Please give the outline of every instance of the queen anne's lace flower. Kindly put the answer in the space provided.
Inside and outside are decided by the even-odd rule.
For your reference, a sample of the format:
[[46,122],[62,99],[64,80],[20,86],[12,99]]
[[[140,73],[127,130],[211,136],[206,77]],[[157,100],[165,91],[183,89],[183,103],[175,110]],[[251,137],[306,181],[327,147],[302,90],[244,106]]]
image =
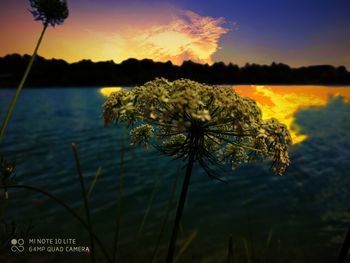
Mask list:
[[155,146],[163,153],[178,158],[188,158],[190,152],[195,152],[195,159],[211,177],[214,173],[210,167],[213,164],[229,163],[234,168],[244,163],[267,159],[273,160],[273,172],[282,175],[290,163],[288,155],[288,148],[292,141],[287,127],[274,119],[263,121],[261,112],[256,103],[251,99],[239,96],[232,88],[216,87],[207,86],[187,79],[182,79],[171,82],[163,78],[154,80],[134,89],[112,93],[104,105],[104,118],[106,125],[113,122],[126,123],[131,126],[142,125],[131,130],[132,143],[146,145],[152,135],[155,139]]
[[154,130],[152,126],[148,124],[143,124],[131,130],[130,134],[131,140],[131,145],[140,145],[146,147],[147,147],[150,139],[153,136]]

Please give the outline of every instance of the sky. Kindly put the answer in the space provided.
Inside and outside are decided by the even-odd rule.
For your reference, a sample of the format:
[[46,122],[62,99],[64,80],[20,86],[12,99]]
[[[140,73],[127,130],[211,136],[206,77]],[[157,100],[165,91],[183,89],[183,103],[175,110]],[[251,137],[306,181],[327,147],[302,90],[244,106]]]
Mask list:
[[[83,0],[68,0],[70,15],[64,24],[48,30],[38,54],[47,58],[60,58],[72,63],[86,58],[95,61],[113,60],[118,63],[131,57],[139,59],[148,58],[158,61],[170,61],[179,65],[185,60],[211,64],[220,61],[242,65],[247,63],[268,64],[275,62],[285,63],[295,67],[322,64],[330,64],[336,66],[344,65],[350,71],[350,0],[196,0]],[[29,10],[30,6],[28,0],[0,0],[0,56],[12,53],[31,54],[41,31],[42,24],[34,20]]]

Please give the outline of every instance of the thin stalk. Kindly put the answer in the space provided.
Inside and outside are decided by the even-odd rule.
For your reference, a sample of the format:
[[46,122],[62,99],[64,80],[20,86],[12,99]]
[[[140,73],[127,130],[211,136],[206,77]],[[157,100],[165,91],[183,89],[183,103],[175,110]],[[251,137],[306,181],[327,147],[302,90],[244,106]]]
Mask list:
[[24,74],[20,83],[16,90],[16,92],[9,107],[6,115],[4,119],[1,127],[0,136],[0,143],[2,142],[7,125],[9,120],[11,116],[18,98],[21,91],[28,76],[38,52],[38,50],[42,41],[44,35],[48,26],[49,25],[45,24],[42,31],[34,51],[32,55],[29,63]]
[[342,247],[337,260],[337,263],[342,263],[346,261],[346,259],[350,246],[350,228],[349,228],[346,235],[345,239],[342,245]]
[[[181,238],[186,238],[186,234],[184,226],[182,222],[180,222],[180,226],[179,230],[181,235]],[[193,248],[190,244],[189,247],[189,251],[191,254],[193,259],[195,257],[194,255]],[[174,261],[174,263],[176,262],[176,259],[177,255],[176,254]],[[178,254],[180,253],[179,251]],[[181,251],[181,248],[180,249]]]
[[[98,177],[101,175],[101,171],[102,171],[101,167],[99,167],[96,172],[94,177],[91,183],[88,191],[87,192],[87,199],[89,200],[92,193],[96,185]],[[84,204],[82,204],[78,211],[79,216],[80,215],[84,209]]]
[[270,251],[270,247],[272,239],[272,237],[273,233],[272,228],[269,232],[266,242],[266,244],[265,259],[266,263],[270,262],[269,257]]
[[174,263],[178,262],[181,257],[187,249],[188,248],[189,248],[192,242],[193,242],[197,235],[197,231],[193,231],[195,232],[192,232],[190,236],[186,241],[182,247],[181,247],[179,252],[176,256],[174,260]]
[[177,237],[180,224],[183,213],[184,207],[189,186],[192,172],[193,165],[195,160],[196,150],[196,143],[193,143],[193,139],[191,139],[191,145],[188,162],[185,177],[183,184],[182,189],[179,200],[173,229],[169,246],[168,251],[167,259],[166,263],[172,263],[174,259],[175,250]]
[[251,243],[249,244],[247,239],[244,238],[243,240],[244,248],[246,253],[246,257],[247,263],[251,263],[253,262],[252,259],[252,253],[250,249],[251,245]]
[[[88,231],[91,236],[93,236],[100,248],[109,263],[111,263],[112,262],[103,244],[97,236],[89,227],[85,222],[75,211],[62,201],[53,195],[46,191],[39,188],[34,187],[25,185],[7,185],[6,187],[9,189],[14,189],[16,188],[21,189],[25,189],[39,193],[40,193],[48,197],[64,208],[66,209],[66,211],[70,213],[73,217],[77,219],[82,226]],[[0,189],[4,189],[5,187],[6,186],[0,185]]]
[[89,189],[87,193],[87,198],[89,199],[96,185],[98,179],[101,174],[102,169],[100,168],[102,167],[99,167],[96,172],[92,182],[91,183]]
[[[80,183],[81,187],[82,196],[83,198],[86,215],[87,221],[88,226],[90,230],[89,233],[93,232],[92,231],[92,225],[90,216],[90,212],[88,200],[84,182],[84,178],[81,167],[80,162],[80,160],[77,149],[77,145],[74,143],[72,143],[72,148],[75,158]],[[95,263],[96,261],[95,256],[95,252],[94,239],[92,235],[90,233],[90,241],[92,256],[92,262]]]
[[143,231],[151,209],[152,207],[155,195],[155,193],[161,181],[161,178],[159,178],[155,183],[153,188],[149,202],[147,207],[144,213],[144,215],[141,223],[138,230],[137,237],[137,242],[138,244],[143,235]]
[[[155,193],[161,181],[161,178],[159,178],[154,184],[154,185],[147,207],[145,211],[141,222],[138,228],[137,235],[136,233],[135,240],[135,251],[138,251],[139,245],[141,240],[143,236],[144,228],[146,224],[148,217],[152,207],[155,195]],[[133,254],[131,258],[130,262],[134,262],[133,261],[135,254]]]
[[157,254],[161,240],[162,237],[165,229],[166,224],[168,220],[175,195],[180,172],[178,167],[176,176],[172,189],[171,198],[170,196],[169,202],[167,207],[165,216],[162,224],[158,238],[156,244],[153,254],[152,253],[151,263],[153,263],[157,255]]
[[115,228],[115,231],[113,245],[113,250],[112,257],[113,263],[115,263],[117,259],[118,246],[119,240],[120,225],[121,219],[122,203],[123,197],[124,177],[124,142],[123,144],[124,136],[123,138],[121,148],[120,165],[119,186],[118,195],[117,197],[118,203]]
[[233,248],[233,238],[231,234],[230,236],[228,246],[228,254],[227,261],[228,263],[232,263],[234,262],[233,255],[234,255]]

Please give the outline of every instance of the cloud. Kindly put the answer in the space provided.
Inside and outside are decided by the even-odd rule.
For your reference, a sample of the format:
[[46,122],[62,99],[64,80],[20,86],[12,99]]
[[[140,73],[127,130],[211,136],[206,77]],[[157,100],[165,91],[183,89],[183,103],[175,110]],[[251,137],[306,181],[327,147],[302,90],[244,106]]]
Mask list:
[[[72,10],[72,15],[65,25],[54,30],[49,30],[40,50],[40,55],[49,58],[62,58],[69,62],[74,62],[84,59],[90,59],[94,61],[100,61],[113,60],[118,63],[129,58],[143,59],[148,58],[157,61],[171,61],[175,64],[181,64],[186,60],[202,63],[212,63],[214,54],[220,49],[220,40],[222,36],[232,29],[231,22],[221,17],[217,18],[207,16],[203,16],[191,11],[182,10],[175,7],[161,6],[156,9],[143,7],[133,10],[126,9],[122,7],[116,9],[113,5],[110,9],[82,10],[77,8]],[[16,52],[25,53],[31,53],[32,45],[28,45],[28,35],[34,35],[38,29],[30,27],[23,32],[16,31],[13,38],[6,38],[4,45],[9,47],[4,53]],[[21,20],[24,26],[15,26],[17,30],[25,28],[26,20]]]
[[191,11],[187,11],[177,10],[176,14],[171,16],[167,22],[159,24],[155,23],[141,29],[137,29],[130,27],[118,34],[114,34],[111,39],[107,40],[103,48],[107,52],[111,54],[115,61],[120,61],[132,57],[140,59],[149,58],[158,61],[166,61],[170,60],[176,64],[180,64],[185,60],[190,60],[202,63],[212,63],[212,55],[220,48],[219,41],[222,36],[229,31],[223,26],[225,22],[224,18],[215,18],[207,16],[202,16]]

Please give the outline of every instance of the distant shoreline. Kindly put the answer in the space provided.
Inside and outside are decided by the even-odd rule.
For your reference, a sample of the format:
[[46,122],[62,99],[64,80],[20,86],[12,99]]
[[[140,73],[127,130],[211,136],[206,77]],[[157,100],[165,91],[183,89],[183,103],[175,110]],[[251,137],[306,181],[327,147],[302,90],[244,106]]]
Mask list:
[[[344,66],[336,67],[329,65],[321,65],[293,68],[287,65],[280,63],[274,63],[267,65],[248,64],[242,67],[229,63],[217,62],[212,65],[204,64],[200,64],[190,61],[185,61],[181,66],[173,65],[170,61],[166,62],[155,62],[149,59],[138,60],[132,58],[117,64],[112,61],[100,62],[93,62],[89,60],[84,60],[70,64],[63,60],[53,59],[49,60],[39,56],[36,60],[26,83],[27,87],[34,88],[57,87],[61,88],[76,87],[136,86],[159,77],[163,77],[172,80],[182,78],[188,78],[193,80],[211,85],[327,85],[337,86],[341,85],[345,86],[350,85],[350,74]],[[30,59],[30,55],[23,55],[13,54],[0,57],[0,88],[11,88],[17,86]]]

